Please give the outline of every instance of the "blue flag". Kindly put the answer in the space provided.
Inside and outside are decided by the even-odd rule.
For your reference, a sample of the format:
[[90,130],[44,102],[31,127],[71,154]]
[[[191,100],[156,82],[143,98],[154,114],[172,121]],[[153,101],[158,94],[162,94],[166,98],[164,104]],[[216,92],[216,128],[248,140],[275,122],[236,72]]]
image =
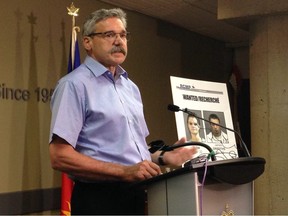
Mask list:
[[77,32],[75,26],[72,31],[70,46],[70,49],[69,58],[67,72],[68,73],[72,71],[78,67],[81,63],[80,57],[79,44],[78,46]]

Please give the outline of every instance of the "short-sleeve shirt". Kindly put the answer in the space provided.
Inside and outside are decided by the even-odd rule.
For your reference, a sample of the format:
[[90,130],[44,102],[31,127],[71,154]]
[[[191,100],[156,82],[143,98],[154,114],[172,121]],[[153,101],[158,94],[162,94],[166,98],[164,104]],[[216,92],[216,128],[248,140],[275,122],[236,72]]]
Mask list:
[[128,74],[122,67],[118,66],[116,72],[119,78],[114,80],[112,73],[107,70],[108,69],[92,58],[87,56],[84,62],[76,69],[59,80],[52,97],[51,102],[51,107],[52,113],[50,135],[50,143],[54,134],[64,139],[79,152],[101,161],[119,163],[125,165],[131,165],[144,160],[152,160],[147,146],[146,139],[149,133],[144,117],[142,99],[138,87],[128,78]]

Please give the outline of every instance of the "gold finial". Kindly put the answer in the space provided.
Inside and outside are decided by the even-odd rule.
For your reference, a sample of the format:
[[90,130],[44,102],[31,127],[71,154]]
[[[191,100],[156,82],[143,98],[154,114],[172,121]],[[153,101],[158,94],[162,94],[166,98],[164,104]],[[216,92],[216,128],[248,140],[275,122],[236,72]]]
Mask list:
[[75,26],[75,17],[79,15],[78,14],[80,8],[76,8],[73,3],[73,1],[70,6],[71,7],[67,7],[68,12],[69,13],[67,14],[72,16],[72,28],[76,27]]
[[68,13],[70,15],[74,17],[79,15],[78,14],[80,8],[76,8],[73,3],[73,1],[70,6],[71,7],[67,7]]

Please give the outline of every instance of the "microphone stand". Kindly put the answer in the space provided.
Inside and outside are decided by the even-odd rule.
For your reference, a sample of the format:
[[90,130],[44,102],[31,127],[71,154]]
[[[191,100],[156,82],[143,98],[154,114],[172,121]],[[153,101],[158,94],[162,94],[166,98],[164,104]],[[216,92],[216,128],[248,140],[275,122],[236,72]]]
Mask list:
[[228,130],[236,134],[240,140],[241,146],[244,151],[246,157],[251,157],[251,156],[246,145],[241,136],[237,131],[230,128],[228,128],[224,126],[210,121],[206,119],[202,118],[198,116],[194,113],[190,111],[186,108],[184,109],[180,109],[178,106],[170,104],[168,106],[168,110],[176,112],[181,111],[185,113],[189,114],[198,119],[200,119],[211,124],[211,123],[220,127]]

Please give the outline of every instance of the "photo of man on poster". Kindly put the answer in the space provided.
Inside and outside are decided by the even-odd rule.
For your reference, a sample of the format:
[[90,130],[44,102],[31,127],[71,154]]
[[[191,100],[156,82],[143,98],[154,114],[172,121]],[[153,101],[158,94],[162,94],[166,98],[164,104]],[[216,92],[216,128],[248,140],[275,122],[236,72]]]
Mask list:
[[208,129],[210,129],[210,131],[207,135],[207,142],[218,143],[229,143],[228,137],[226,133],[223,130],[219,124],[221,124],[221,121],[218,115],[214,113],[211,113],[208,119],[210,122]]

